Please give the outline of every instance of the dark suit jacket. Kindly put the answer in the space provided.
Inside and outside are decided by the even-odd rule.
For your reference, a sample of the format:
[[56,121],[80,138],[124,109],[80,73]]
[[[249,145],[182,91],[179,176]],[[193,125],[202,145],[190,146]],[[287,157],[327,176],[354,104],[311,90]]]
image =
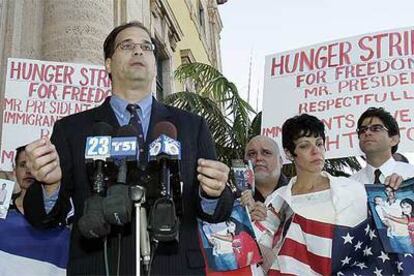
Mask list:
[[[69,197],[73,199],[75,210],[75,216],[71,239],[70,258],[67,270],[69,274],[104,275],[104,264],[103,241],[99,239],[87,240],[81,236],[76,223],[82,215],[85,201],[91,194],[91,186],[87,173],[84,155],[86,137],[92,135],[92,126],[97,122],[103,121],[112,125],[115,129],[120,127],[107,98],[102,105],[94,109],[66,117],[56,122],[51,139],[59,154],[63,177],[58,200],[50,213],[46,214],[43,207],[43,200],[40,185],[32,185],[25,197],[24,207],[26,218],[36,227],[49,227],[64,222],[67,213],[70,208]],[[213,142],[209,131],[204,119],[193,114],[168,106],[159,103],[154,99],[152,107],[151,118],[146,144],[148,145],[154,125],[160,121],[170,121],[176,126],[178,134],[177,138],[182,144],[181,176],[184,183],[183,194],[184,212],[181,220],[178,252],[169,252],[166,247],[160,246],[156,251],[151,270],[151,275],[189,275],[204,274],[204,262],[200,247],[196,217],[212,222],[218,222],[227,219],[230,215],[233,203],[233,196],[227,186],[218,202],[214,215],[209,215],[203,212],[200,205],[199,184],[196,178],[197,158],[203,158],[212,159],[216,158]],[[116,274],[117,255],[119,243],[118,232],[122,235],[121,244],[120,273],[128,275],[135,274],[135,255],[134,222],[120,228],[112,227],[112,232],[108,238],[109,264],[111,273]]]
[[[277,185],[275,186],[273,191],[275,191],[279,188],[285,186],[289,183],[289,179],[282,173],[280,173],[279,179]],[[266,198],[262,195],[258,189],[256,189],[253,197],[255,201],[265,202]]]

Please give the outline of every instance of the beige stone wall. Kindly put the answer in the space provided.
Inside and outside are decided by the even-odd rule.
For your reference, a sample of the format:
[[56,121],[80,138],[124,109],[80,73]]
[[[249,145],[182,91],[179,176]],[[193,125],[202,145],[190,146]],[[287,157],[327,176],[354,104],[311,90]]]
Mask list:
[[150,0],[126,0],[126,3],[127,2],[125,6],[126,12],[126,21],[129,21],[136,20],[142,23],[149,29],[151,29],[151,7]]
[[1,7],[0,33],[2,42],[0,46],[0,64],[3,70],[8,57],[16,57],[56,61],[79,62],[103,64],[102,45],[103,41],[107,34],[114,27],[114,0],[1,0]]
[[63,61],[98,64],[103,64],[102,44],[108,32],[112,29],[114,24],[113,20],[114,16],[113,11],[113,1],[109,0],[74,0],[70,1],[64,0],[44,0],[44,19],[42,35],[42,56],[43,60]]
[[216,68],[220,71],[222,70],[221,56],[220,45],[220,34],[223,27],[220,15],[218,10],[217,5],[214,0],[210,0],[208,11],[209,17],[209,29],[210,37],[209,35],[210,43],[210,48],[209,48],[211,59],[212,57],[212,62]]
[[[4,94],[7,60],[10,57],[20,58],[41,59],[41,38],[40,33],[42,29],[43,9],[43,1],[27,0],[16,0],[14,1],[8,0],[1,1],[0,36],[0,100],[4,100]],[[0,108],[0,118],[2,123],[2,108]]]

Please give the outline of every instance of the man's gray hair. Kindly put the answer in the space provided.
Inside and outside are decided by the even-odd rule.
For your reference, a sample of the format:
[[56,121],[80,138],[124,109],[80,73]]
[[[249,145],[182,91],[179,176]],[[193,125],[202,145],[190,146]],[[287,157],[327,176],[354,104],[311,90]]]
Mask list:
[[277,156],[280,156],[280,152],[278,144],[277,145],[276,141],[269,137],[262,135],[257,135],[250,139],[246,146],[245,151],[245,157],[247,153],[246,151],[247,147],[251,142],[258,141],[268,141],[273,147],[273,149]]

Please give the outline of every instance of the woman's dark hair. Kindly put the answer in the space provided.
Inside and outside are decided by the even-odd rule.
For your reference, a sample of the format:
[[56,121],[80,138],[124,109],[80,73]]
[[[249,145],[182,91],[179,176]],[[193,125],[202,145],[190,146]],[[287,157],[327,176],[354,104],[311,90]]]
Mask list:
[[[407,204],[411,205],[411,209],[412,207],[410,217],[414,217],[414,201],[409,198],[404,198],[406,199],[401,200],[400,204],[401,208],[403,204]],[[403,215],[405,215],[404,213]]]
[[287,150],[292,156],[297,156],[294,152],[296,147],[295,142],[298,139],[302,137],[321,137],[325,144],[325,129],[324,125],[317,117],[307,114],[300,114],[302,115],[295,116],[285,121],[282,127],[282,140],[283,148]]

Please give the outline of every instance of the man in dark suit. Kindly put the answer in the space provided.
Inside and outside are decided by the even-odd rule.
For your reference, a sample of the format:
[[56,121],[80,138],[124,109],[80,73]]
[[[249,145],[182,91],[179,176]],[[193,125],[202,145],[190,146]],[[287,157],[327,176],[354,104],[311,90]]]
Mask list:
[[[26,147],[29,169],[38,182],[27,193],[24,205],[27,219],[34,225],[40,227],[47,227],[64,222],[72,197],[75,209],[75,218],[71,241],[70,259],[67,270],[69,274],[102,275],[106,272],[130,275],[135,273],[135,264],[134,223],[129,223],[121,227],[114,227],[106,239],[109,271],[105,270],[103,238],[86,239],[81,236],[77,223],[83,212],[85,202],[91,194],[91,184],[88,177],[84,154],[86,136],[92,136],[92,126],[97,122],[105,122],[116,128],[129,123],[131,115],[126,108],[130,103],[138,105],[138,121],[145,137],[144,154],[147,152],[154,126],[161,121],[169,121],[177,127],[178,139],[182,146],[181,177],[183,181],[183,209],[178,246],[173,249],[160,243],[155,252],[151,268],[151,275],[195,275],[204,273],[204,261],[200,250],[196,217],[212,222],[225,221],[230,215],[233,203],[233,196],[226,184],[229,170],[225,164],[212,160],[216,158],[212,139],[204,119],[195,115],[157,102],[151,95],[151,88],[156,73],[154,49],[148,30],[139,22],[132,22],[115,28],[108,36],[104,43],[105,63],[106,69],[112,80],[112,88],[113,96],[106,99],[102,105],[91,110],[66,117],[55,123],[51,140],[44,138],[34,141]],[[147,189],[151,190],[157,182],[144,182],[146,175],[155,176],[157,171],[145,170],[138,173],[138,183],[145,183]],[[52,205],[50,212],[45,212],[45,205]]]

